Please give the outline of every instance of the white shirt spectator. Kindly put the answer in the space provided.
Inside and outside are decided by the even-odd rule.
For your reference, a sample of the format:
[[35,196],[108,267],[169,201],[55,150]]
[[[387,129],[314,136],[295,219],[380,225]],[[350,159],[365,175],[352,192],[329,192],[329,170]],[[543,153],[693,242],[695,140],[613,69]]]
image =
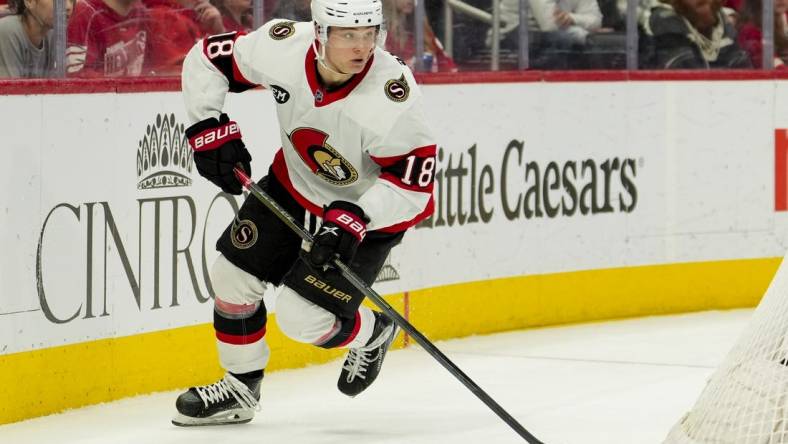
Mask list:
[[[602,22],[602,15],[596,0],[528,0],[530,12],[529,31],[541,31],[546,32],[562,30],[576,36],[583,42],[589,32],[599,28]],[[514,29],[519,23],[519,0],[501,0],[501,16],[506,25],[502,29],[502,33],[506,33]],[[572,24],[562,26],[555,16],[563,11]]]

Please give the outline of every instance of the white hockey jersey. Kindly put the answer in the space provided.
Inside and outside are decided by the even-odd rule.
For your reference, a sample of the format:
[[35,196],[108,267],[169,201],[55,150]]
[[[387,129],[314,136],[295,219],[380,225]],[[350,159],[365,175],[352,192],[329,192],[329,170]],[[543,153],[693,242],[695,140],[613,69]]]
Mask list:
[[432,214],[433,206],[432,195],[436,145],[424,121],[421,105],[421,93],[408,66],[378,47],[363,71],[337,90],[326,90],[319,81],[313,44],[315,38],[313,23],[273,20],[250,34],[229,33],[210,37],[197,43],[187,56],[183,68],[183,92],[189,117],[192,123],[221,114],[227,91],[238,92],[260,85],[270,89],[276,102],[282,146],[273,163],[274,174],[300,204],[312,213],[321,216],[323,207],[336,200],[352,201],[362,208],[370,219],[367,229],[395,232],[404,230]]

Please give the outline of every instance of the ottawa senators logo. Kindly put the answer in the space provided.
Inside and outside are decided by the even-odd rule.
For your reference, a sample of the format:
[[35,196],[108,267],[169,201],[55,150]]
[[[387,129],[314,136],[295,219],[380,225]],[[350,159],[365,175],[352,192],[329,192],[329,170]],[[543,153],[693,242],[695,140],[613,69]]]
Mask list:
[[388,81],[385,85],[385,93],[387,97],[393,101],[398,102],[404,102],[408,98],[410,90],[409,86],[403,74],[399,79],[393,79]]
[[289,37],[295,33],[294,24],[295,22],[290,21],[286,21],[277,24],[272,27],[269,32],[270,37],[275,40],[282,40]]
[[230,236],[233,245],[239,249],[247,249],[251,247],[256,243],[258,236],[258,230],[255,224],[249,220],[242,220],[238,221],[236,218],[232,225]]
[[291,143],[306,165],[316,174],[331,184],[343,186],[353,183],[358,179],[358,174],[354,167],[327,143],[329,136],[321,131],[311,128],[298,128],[289,135]]

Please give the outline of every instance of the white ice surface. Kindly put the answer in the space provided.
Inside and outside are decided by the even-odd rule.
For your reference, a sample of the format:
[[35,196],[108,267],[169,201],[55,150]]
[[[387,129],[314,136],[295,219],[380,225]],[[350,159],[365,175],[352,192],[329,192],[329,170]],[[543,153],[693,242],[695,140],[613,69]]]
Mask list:
[[[590,444],[660,444],[674,422],[689,409],[715,367],[726,354],[751,314],[750,309],[637,319],[530,330],[441,342],[436,345],[526,428],[545,443]],[[158,393],[75,410],[0,427],[1,444],[266,444],[469,443],[478,444],[516,443],[524,441],[419,346],[391,352],[379,380],[366,392],[354,399],[345,398],[335,388],[340,362],[266,375],[262,390],[262,410],[250,424],[235,426],[178,428],[169,424],[178,392]]]

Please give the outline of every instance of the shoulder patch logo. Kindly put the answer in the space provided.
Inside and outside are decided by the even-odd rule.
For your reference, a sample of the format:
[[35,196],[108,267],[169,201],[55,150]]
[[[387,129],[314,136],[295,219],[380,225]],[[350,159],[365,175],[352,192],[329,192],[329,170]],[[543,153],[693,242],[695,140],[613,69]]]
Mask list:
[[281,87],[276,85],[270,85],[273,95],[273,96],[277,103],[282,104],[286,103],[290,99],[290,95],[288,91]]
[[398,102],[404,102],[408,98],[410,90],[409,86],[403,74],[399,79],[393,79],[388,81],[385,85],[385,93],[388,98],[393,101]]
[[238,221],[237,219],[233,221],[231,232],[231,241],[234,246],[239,249],[247,249],[251,247],[256,243],[258,236],[258,230],[255,224],[250,220],[245,219]]
[[294,23],[296,22],[290,21],[286,21],[277,24],[272,27],[269,32],[270,37],[275,40],[282,40],[292,36],[295,32]]

